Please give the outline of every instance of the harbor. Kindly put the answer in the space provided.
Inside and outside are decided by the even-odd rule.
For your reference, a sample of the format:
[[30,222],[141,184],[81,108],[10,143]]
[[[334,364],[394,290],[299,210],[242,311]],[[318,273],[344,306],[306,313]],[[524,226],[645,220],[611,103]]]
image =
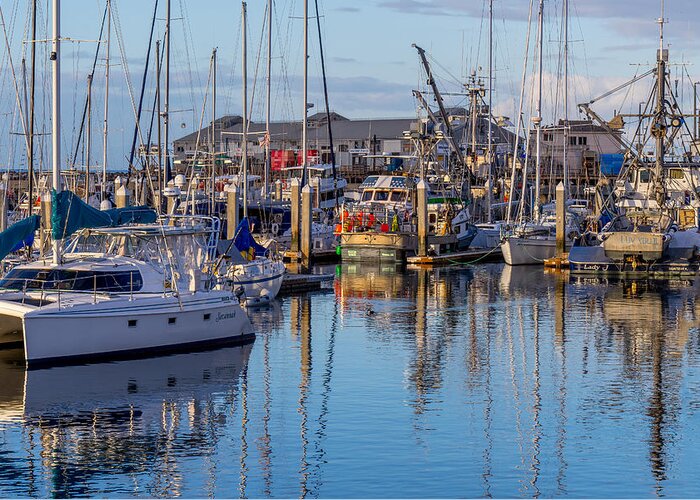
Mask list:
[[386,267],[345,264],[316,270],[335,277],[330,286],[319,291],[283,297],[251,318],[258,337],[252,345],[149,359],[28,371],[7,352],[0,363],[4,383],[0,408],[4,464],[0,490],[7,497],[127,497],[330,497],[340,490],[347,497],[697,496],[700,488],[694,469],[697,457],[698,314],[697,285],[686,282],[610,282],[572,279],[537,268],[491,264],[399,272]]
[[[0,498],[238,497],[253,498],[699,497],[700,482],[694,473],[700,393],[700,105],[692,49],[695,35],[681,25],[692,17],[685,5],[655,0],[631,10],[596,0],[533,0],[516,4],[498,0],[440,6],[429,1],[350,6],[334,0],[201,3],[150,0],[139,7],[120,0],[104,0],[80,6],[60,0],[0,4],[0,114],[0,293]],[[369,35],[352,38],[346,31],[353,21]]]

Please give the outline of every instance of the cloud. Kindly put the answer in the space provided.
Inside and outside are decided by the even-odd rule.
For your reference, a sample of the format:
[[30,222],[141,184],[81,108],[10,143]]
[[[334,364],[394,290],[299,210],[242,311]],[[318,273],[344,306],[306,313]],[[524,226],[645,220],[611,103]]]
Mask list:
[[332,61],[343,64],[352,63],[356,63],[359,61],[358,60],[354,58],[342,57],[334,57]]
[[334,9],[335,11],[356,13],[361,11],[361,9],[357,7],[343,6],[345,7],[339,7]]

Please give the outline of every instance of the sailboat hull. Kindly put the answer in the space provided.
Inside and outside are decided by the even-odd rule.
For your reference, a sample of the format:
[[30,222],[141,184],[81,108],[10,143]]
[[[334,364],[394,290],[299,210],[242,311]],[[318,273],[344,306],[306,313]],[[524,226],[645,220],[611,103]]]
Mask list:
[[554,257],[556,250],[556,240],[553,238],[526,238],[512,237],[505,240],[502,244],[502,251],[505,262],[509,265],[534,265],[538,264],[542,265],[545,260]]
[[82,358],[109,357],[125,357],[161,351],[172,351],[201,346],[249,342],[255,338],[246,313],[230,293],[214,291],[181,296],[164,296],[140,297],[130,301],[128,297],[113,298],[92,304],[89,297],[73,297],[69,294],[65,297],[61,308],[56,304],[35,309],[22,315],[25,358],[29,364],[51,363]]

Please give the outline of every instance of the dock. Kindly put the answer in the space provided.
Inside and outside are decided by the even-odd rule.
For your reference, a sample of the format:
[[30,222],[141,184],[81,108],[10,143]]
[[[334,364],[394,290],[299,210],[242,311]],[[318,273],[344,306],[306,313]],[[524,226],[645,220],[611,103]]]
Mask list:
[[421,257],[417,256],[411,256],[407,257],[407,264],[423,267],[433,267],[444,266],[458,263],[463,264],[482,262],[498,262],[502,261],[502,252],[499,246],[491,249],[483,248],[479,248],[471,249],[460,252],[453,252],[436,255],[430,255]]
[[324,287],[324,285],[332,283],[334,276],[333,274],[285,274],[279,293],[279,295],[285,295],[319,290]]

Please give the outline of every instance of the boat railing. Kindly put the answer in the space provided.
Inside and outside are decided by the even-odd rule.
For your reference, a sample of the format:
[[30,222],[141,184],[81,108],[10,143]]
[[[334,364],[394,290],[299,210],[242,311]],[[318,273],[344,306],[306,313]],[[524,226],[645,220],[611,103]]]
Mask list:
[[[32,300],[32,293],[40,293],[39,302],[40,306],[46,303],[56,302],[59,309],[62,309],[62,297],[67,293],[74,295],[92,295],[93,303],[97,303],[100,297],[105,298],[111,295],[129,295],[129,300],[133,300],[135,295],[162,295],[174,291],[165,281],[162,291],[141,291],[142,281],[137,271],[122,272],[111,274],[107,273],[93,274],[92,279],[88,276],[82,277],[76,277],[57,280],[43,280],[35,278],[11,278],[11,287],[3,287],[2,290],[9,292],[20,292],[22,296],[19,300],[21,304],[25,304]],[[129,276],[128,283],[118,281],[128,272]],[[111,278],[115,284],[109,285],[104,282]],[[87,286],[87,280],[91,280],[91,286]],[[76,284],[81,285],[76,289]],[[139,276],[139,278],[135,280],[135,276]]]
[[336,227],[336,233],[349,233],[375,231],[386,233],[414,233],[417,229],[416,218],[412,210],[385,205],[375,204],[373,205],[355,205],[351,207],[344,205],[341,210],[340,217],[340,222]]

